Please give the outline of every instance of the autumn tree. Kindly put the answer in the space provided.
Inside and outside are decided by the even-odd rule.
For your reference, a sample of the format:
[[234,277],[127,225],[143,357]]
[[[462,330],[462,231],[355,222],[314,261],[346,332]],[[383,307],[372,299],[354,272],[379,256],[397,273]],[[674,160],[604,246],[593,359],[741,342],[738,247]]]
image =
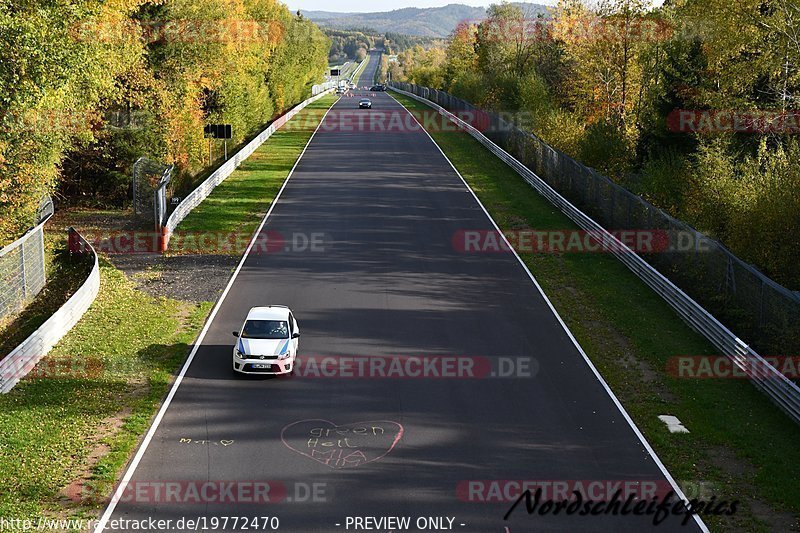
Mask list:
[[[142,55],[138,34],[127,31],[126,17],[141,5],[139,0],[86,1],[77,6],[66,3],[43,3],[32,0],[0,0],[0,92],[0,105],[3,111],[4,126],[0,132],[0,240],[6,243],[30,227],[41,194],[52,192],[57,181],[64,152],[74,146],[91,141],[100,118],[97,112],[99,102],[115,93],[117,76],[135,64]],[[101,28],[101,38],[92,38],[89,28]]]
[[207,165],[203,125],[211,120],[233,124],[234,142],[243,140],[289,106],[305,98],[324,73],[330,42],[312,22],[293,14],[278,0],[129,0],[38,2],[29,0],[0,0],[0,98],[5,126],[0,133],[0,236],[6,243],[30,226],[41,194],[58,190],[64,200],[120,205],[127,199],[131,164],[142,154],[176,164],[175,182],[180,187],[191,187],[195,175]]
[[473,24],[462,22],[457,25],[448,39],[443,66],[444,88],[449,89],[457,85],[460,80],[473,74],[477,66],[478,57],[476,52],[477,36],[477,27]]

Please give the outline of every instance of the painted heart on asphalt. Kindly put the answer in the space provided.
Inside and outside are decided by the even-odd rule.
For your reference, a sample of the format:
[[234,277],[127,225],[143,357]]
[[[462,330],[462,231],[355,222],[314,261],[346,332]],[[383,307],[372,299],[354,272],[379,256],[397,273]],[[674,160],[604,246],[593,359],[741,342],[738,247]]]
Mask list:
[[389,454],[402,437],[404,429],[401,424],[391,421],[366,421],[338,425],[328,420],[320,419],[310,419],[294,422],[284,427],[281,433],[281,438],[284,445],[294,452],[334,469],[352,468],[376,461]]

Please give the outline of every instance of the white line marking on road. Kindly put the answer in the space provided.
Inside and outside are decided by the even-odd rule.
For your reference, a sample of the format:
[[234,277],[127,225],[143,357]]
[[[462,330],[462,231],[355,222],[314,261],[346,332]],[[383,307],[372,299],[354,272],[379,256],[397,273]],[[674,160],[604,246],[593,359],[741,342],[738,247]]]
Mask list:
[[95,529],[95,533],[102,533],[107,523],[124,493],[125,488],[132,477],[172,400],[219,310],[243,266],[257,239],[303,156],[335,103],[334,102],[324,115],[303,149],[286,178],[281,188],[271,204],[269,209],[252,238],[249,245],[227,285],[212,311],[169,393],[156,416],[142,443],[134,457]]
[[[641,432],[592,362],[577,341],[525,263],[510,243],[473,190],[430,134],[407,108],[387,91],[389,96],[411,115],[461,180],[497,231],[505,242],[538,290],[557,319],[583,358],[630,426],[650,456],[674,489],[677,496],[684,500],[688,500],[684,494]],[[694,513],[693,518],[703,532],[708,533],[708,528],[698,515]]]

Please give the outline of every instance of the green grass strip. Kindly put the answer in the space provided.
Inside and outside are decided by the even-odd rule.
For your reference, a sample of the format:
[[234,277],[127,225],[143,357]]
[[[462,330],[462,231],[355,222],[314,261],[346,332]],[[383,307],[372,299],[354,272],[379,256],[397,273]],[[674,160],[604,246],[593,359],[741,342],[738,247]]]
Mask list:
[[[33,371],[8,394],[0,396],[0,516],[27,519],[45,516],[81,515],[81,511],[96,512],[149,424],[169,386],[174,372],[185,358],[212,304],[191,305],[173,300],[153,298],[135,289],[133,283],[106,261],[101,262],[101,293],[79,323]],[[81,478],[85,481],[82,487],[72,483]]]

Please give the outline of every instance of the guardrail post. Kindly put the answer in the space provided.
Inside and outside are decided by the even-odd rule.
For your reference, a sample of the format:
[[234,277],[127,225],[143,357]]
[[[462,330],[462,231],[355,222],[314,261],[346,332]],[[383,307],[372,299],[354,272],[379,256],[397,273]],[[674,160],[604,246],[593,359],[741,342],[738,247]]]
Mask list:
[[27,277],[25,259],[25,247],[24,243],[19,247],[20,251],[19,255],[20,259],[21,287],[22,289],[23,300],[27,300],[28,296],[27,283]]

